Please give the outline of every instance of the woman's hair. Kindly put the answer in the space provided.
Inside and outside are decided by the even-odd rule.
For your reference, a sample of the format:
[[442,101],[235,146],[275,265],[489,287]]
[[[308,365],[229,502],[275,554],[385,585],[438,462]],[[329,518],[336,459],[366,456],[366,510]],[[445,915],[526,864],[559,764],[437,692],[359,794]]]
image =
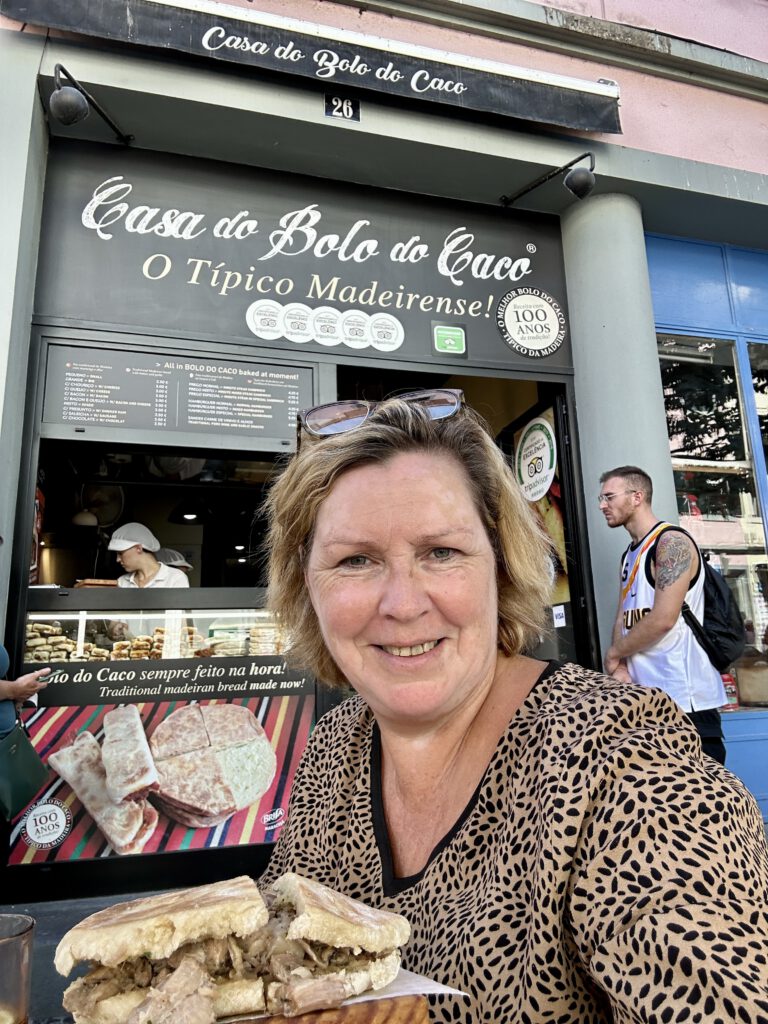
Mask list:
[[473,499],[492,546],[497,568],[499,617],[498,647],[512,657],[540,640],[553,579],[550,542],[483,419],[473,410],[463,405],[452,417],[433,421],[420,403],[393,398],[375,407],[365,423],[352,431],[319,438],[303,432],[299,449],[270,489],[264,507],[269,525],[264,545],[268,569],[268,605],[288,634],[290,663],[309,669],[319,680],[338,688],[348,684],[325,645],[303,576],[320,508],[339,476],[355,467],[385,462],[400,454],[412,452],[451,456],[464,469]]

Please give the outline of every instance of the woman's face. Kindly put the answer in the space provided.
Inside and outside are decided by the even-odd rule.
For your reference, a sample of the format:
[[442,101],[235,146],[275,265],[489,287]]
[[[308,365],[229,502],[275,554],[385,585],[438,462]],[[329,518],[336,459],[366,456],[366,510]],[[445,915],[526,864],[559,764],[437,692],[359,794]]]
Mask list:
[[355,690],[365,698],[378,718],[401,722],[435,722],[464,705],[483,700],[492,682],[497,656],[497,593],[495,560],[490,542],[476,509],[463,468],[449,456],[407,452],[379,465],[366,465],[349,471],[338,479],[320,509],[305,575],[310,595],[328,650]]
[[117,560],[121,567],[127,572],[132,572],[139,568],[141,561],[140,556],[143,549],[139,544],[117,553]]

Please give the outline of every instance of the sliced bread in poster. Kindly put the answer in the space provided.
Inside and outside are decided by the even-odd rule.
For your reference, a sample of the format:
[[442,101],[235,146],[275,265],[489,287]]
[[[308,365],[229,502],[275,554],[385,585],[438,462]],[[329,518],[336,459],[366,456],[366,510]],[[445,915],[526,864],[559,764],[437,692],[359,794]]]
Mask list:
[[159,723],[150,737],[150,749],[156,761],[195,750],[202,749],[209,746],[208,736],[203,721],[200,705],[194,704],[177,709],[167,718]]
[[151,791],[158,788],[158,774],[149,747],[141,718],[135,705],[123,705],[106,713],[104,717],[104,738],[102,744],[102,759],[106,775],[106,788],[111,799],[116,803],[126,800],[141,800]]
[[72,743],[50,754],[48,763],[70,786],[95,823],[117,854],[131,854],[141,852],[156,826],[158,819],[157,811],[144,799],[125,801],[117,803],[111,798],[107,788],[107,779],[100,747],[95,737],[87,731],[78,734]]
[[[275,753],[260,723],[247,707],[232,704],[192,705],[179,709],[158,725],[150,739],[159,777],[159,788],[153,798],[160,809],[169,817],[189,827],[210,827],[220,823],[236,812],[254,803],[270,787],[276,771]],[[203,732],[206,746],[200,746]]]

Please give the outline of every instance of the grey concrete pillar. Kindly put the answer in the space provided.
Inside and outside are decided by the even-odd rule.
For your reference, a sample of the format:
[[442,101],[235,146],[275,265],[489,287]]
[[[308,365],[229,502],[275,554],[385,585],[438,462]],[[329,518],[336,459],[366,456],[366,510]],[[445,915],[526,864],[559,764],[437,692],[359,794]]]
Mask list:
[[609,193],[574,203],[562,217],[562,232],[575,372],[575,389],[580,457],[586,494],[587,524],[601,647],[603,653],[609,642],[618,602],[618,572],[620,555],[630,540],[624,528],[609,530],[597,505],[600,473],[620,465],[633,464],[646,470],[654,482],[654,510],[662,517],[677,522],[677,517],[640,204],[632,197]]
[[[0,489],[0,622],[0,641],[3,636],[7,604],[14,522],[21,459],[30,336],[42,202],[47,154],[47,132],[37,85],[37,75],[46,39],[45,35],[0,29],[0,95],[5,97],[0,152],[0,222],[3,226],[3,241],[0,251],[0,445],[3,465],[3,483]],[[10,600],[17,600],[19,595],[10,595]]]

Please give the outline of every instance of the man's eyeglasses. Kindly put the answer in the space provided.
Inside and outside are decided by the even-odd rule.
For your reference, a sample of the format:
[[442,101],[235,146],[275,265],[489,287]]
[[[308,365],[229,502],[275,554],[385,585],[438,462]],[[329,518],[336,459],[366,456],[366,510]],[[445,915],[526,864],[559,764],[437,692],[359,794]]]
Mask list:
[[626,491],[600,494],[598,496],[598,506],[605,504],[609,504],[616,498],[620,496],[636,493],[634,490],[627,490]]
[[[299,412],[297,428],[297,451],[302,427],[309,433],[317,437],[324,437],[351,431],[363,425],[378,405],[383,403],[363,400],[350,400],[329,403]],[[445,388],[418,391],[392,396],[396,400],[416,403],[423,407],[434,421],[451,417],[461,408],[464,398],[462,390]]]

